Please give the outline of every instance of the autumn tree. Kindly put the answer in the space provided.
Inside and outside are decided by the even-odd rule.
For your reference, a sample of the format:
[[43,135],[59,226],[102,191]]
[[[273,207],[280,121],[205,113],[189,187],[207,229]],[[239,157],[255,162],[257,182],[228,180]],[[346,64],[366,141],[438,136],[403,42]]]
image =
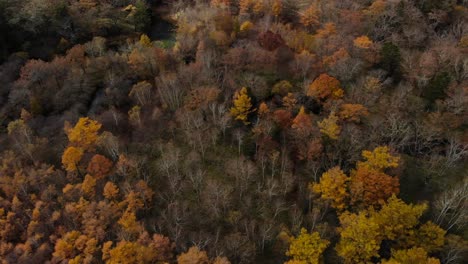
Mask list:
[[359,123],[361,120],[361,118],[369,115],[369,113],[366,107],[360,104],[342,104],[340,107],[340,111],[337,115],[341,118],[340,119],[348,121],[355,122]]
[[321,238],[318,232],[308,233],[306,229],[302,228],[300,233],[297,237],[292,239],[288,250],[286,255],[292,258],[291,260],[285,263],[295,263],[314,264],[318,264],[320,259],[323,252],[328,246],[330,243],[329,241]]
[[76,124],[73,128],[65,128],[65,132],[66,132],[69,140],[69,144],[72,146],[81,148],[85,151],[91,148],[93,148],[96,141],[98,137],[98,132],[102,125],[98,122],[86,117],[83,118],[80,118]]
[[440,264],[439,260],[435,258],[429,257],[427,252],[422,248],[416,248],[418,247],[414,248],[413,248],[405,250],[398,250],[392,251],[392,256],[389,260],[385,260],[381,263],[384,264],[412,264],[416,263],[425,264]]
[[304,138],[308,137],[312,131],[312,121],[310,115],[306,113],[304,108],[302,105],[299,112],[292,122],[292,128],[299,137],[303,139]]
[[317,27],[320,23],[320,18],[319,20],[320,13],[318,9],[315,5],[311,5],[300,14],[300,21],[305,27],[310,28]]
[[156,252],[151,248],[147,246],[142,245],[136,242],[132,242],[123,240],[123,241],[118,242],[116,246],[108,251],[109,256],[106,260],[106,264],[134,263],[143,263],[141,264],[150,263],[154,263],[156,256],[157,252]]
[[390,176],[382,172],[363,167],[359,167],[351,176],[350,184],[349,188],[350,188],[351,203],[356,206],[361,206],[365,208],[369,206],[377,206],[385,204],[386,200],[394,194],[399,194],[399,181],[397,177]]
[[348,202],[349,194],[347,190],[347,184],[349,179],[339,167],[335,167],[322,174],[321,178],[319,183],[312,183],[309,187],[314,193],[319,194],[321,198],[326,200],[330,200],[333,207],[340,211],[346,208]]
[[378,252],[380,248],[381,240],[379,232],[380,232],[380,227],[373,217],[368,217],[367,212],[361,212],[358,214],[343,213],[340,217],[340,239],[335,248],[339,256],[343,257],[344,263],[369,263],[372,258],[379,256]]
[[376,147],[373,151],[364,150],[362,153],[362,157],[366,160],[356,164],[358,168],[362,167],[370,169],[380,171],[378,170],[383,170],[389,168],[394,168],[398,167],[400,158],[399,156],[395,156],[390,153],[390,149],[386,146]]
[[234,120],[239,120],[241,121],[246,125],[250,123],[248,120],[248,115],[254,111],[256,109],[252,109],[252,105],[251,100],[247,93],[247,88],[243,87],[240,91],[236,92],[233,103],[234,105],[231,109],[230,111],[231,115],[236,119]]
[[338,138],[341,132],[341,128],[338,123],[338,118],[334,112],[331,112],[328,118],[325,118],[324,120],[317,122],[319,129],[320,127],[320,132],[325,135],[329,138],[333,140],[339,139]]
[[180,264],[207,264],[209,263],[209,259],[206,252],[205,251],[201,251],[198,247],[194,246],[192,246],[187,252],[180,254],[177,258],[177,263]]
[[84,153],[82,149],[77,147],[69,146],[64,152],[62,156],[62,163],[66,171],[75,171],[77,170],[77,166],[81,159]]
[[107,176],[111,169],[113,165],[111,161],[102,155],[97,154],[93,156],[88,164],[87,171],[90,174],[98,178],[101,178]]
[[324,100],[329,98],[333,99],[337,99],[343,97],[344,92],[341,87],[339,80],[325,73],[316,78],[310,85],[306,95],[315,97],[321,100]]
[[368,39],[370,38],[366,36],[361,36],[354,39],[354,46],[355,46],[362,49],[367,49],[371,48],[373,44],[372,40]]

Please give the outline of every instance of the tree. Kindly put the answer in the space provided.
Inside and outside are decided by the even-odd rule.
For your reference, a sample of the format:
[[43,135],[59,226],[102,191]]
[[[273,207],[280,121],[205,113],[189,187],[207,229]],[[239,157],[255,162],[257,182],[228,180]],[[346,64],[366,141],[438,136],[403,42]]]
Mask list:
[[418,248],[417,247],[405,250],[400,250],[392,251],[392,255],[391,259],[382,261],[382,264],[416,264],[414,263],[423,264],[440,264],[440,261],[438,259],[429,257],[427,252],[422,248]]
[[312,82],[308,89],[307,94],[308,96],[312,96],[317,98],[321,100],[324,100],[329,98],[333,99],[337,99],[343,97],[344,93],[341,87],[339,80],[325,73],[326,74],[322,74]]
[[343,120],[350,121],[359,123],[360,122],[362,117],[370,115],[366,107],[360,104],[342,104],[340,107],[340,111],[337,115]]
[[201,251],[198,247],[194,246],[187,251],[187,252],[183,253],[177,257],[177,263],[180,264],[207,264],[209,263],[209,259],[206,252],[205,251]]
[[349,195],[347,191],[347,184],[349,179],[339,167],[335,167],[322,174],[322,176],[319,183],[314,183],[308,186],[313,192],[319,194],[321,198],[327,200],[331,200],[331,203],[334,208],[340,211],[345,209],[348,203]]
[[303,139],[309,136],[312,131],[312,121],[310,115],[306,113],[304,107],[302,106],[298,114],[294,119],[291,128],[298,134],[299,138]]
[[283,10],[283,5],[282,0],[274,0],[271,8],[273,16],[274,15],[277,19],[280,16]]
[[151,20],[151,16],[150,16],[148,8],[146,4],[143,0],[138,0],[135,5],[135,11],[133,15],[133,22],[135,31],[142,31],[150,24]]
[[320,15],[319,11],[317,7],[313,5],[310,6],[300,14],[300,21],[305,27],[310,28],[320,25],[319,16]]
[[327,136],[329,138],[333,140],[334,140],[338,139],[340,132],[341,134],[341,129],[339,125],[338,124],[338,118],[334,112],[331,112],[328,118],[326,118],[323,120],[317,123],[319,128],[320,128],[320,132]]
[[362,157],[366,159],[366,161],[356,163],[358,168],[363,167],[374,170],[380,171],[389,168],[394,168],[398,167],[400,158],[399,156],[393,156],[390,152],[389,148],[386,146],[376,147],[373,151],[364,150],[362,153]]
[[381,57],[380,64],[381,68],[387,71],[389,75],[394,76],[396,79],[398,82],[401,77],[401,67],[400,65],[402,60],[400,51],[399,47],[395,45],[392,43],[388,42],[383,45],[381,50],[380,53]]
[[372,40],[368,39],[370,38],[366,36],[361,36],[354,39],[354,46],[355,46],[361,49],[367,49],[371,48],[373,44]]
[[107,199],[111,200],[116,198],[119,192],[119,188],[113,183],[111,182],[107,182],[104,187],[103,192],[104,197]]
[[363,167],[359,167],[351,176],[349,190],[350,188],[351,204],[365,208],[372,206],[376,207],[381,206],[393,195],[399,194],[399,181],[397,177],[390,176],[382,172]]
[[373,217],[380,227],[380,234],[384,239],[391,240],[397,240],[414,231],[413,229],[418,225],[420,217],[427,208],[426,204],[417,205],[407,204],[394,195],[389,198],[387,204],[384,205],[380,211],[373,213]]
[[109,250],[109,257],[106,261],[106,264],[136,263],[149,264],[154,262],[156,258],[157,253],[151,248],[140,244],[136,242],[131,242],[123,240],[118,243],[116,247]]
[[240,120],[246,125],[251,123],[248,120],[248,115],[254,111],[256,109],[252,109],[252,105],[251,100],[247,93],[247,88],[243,87],[240,91],[236,92],[234,99],[233,106],[230,111],[231,115],[236,119],[234,120]]
[[272,93],[274,94],[278,94],[282,96],[284,96],[291,92],[293,87],[291,83],[290,82],[286,80],[282,80],[274,85],[272,89]]
[[147,36],[149,35],[143,34],[140,37],[139,43],[143,46],[146,47],[150,47],[152,46],[151,39]]
[[152,86],[149,82],[145,81],[141,81],[143,82],[139,82],[133,86],[129,94],[129,96],[133,97],[136,102],[141,106],[143,106],[149,103],[151,99],[151,94]]
[[101,155],[97,154],[92,157],[92,158],[90,162],[88,163],[87,172],[93,176],[97,178],[102,178],[108,175],[113,165],[112,161]]
[[77,170],[77,166],[80,161],[82,157],[84,152],[81,148],[77,148],[72,146],[69,146],[64,152],[62,156],[62,163],[66,171],[75,171]]
[[65,128],[65,132],[66,132],[71,146],[78,147],[85,151],[93,147],[95,143],[98,138],[98,132],[102,125],[98,122],[86,117],[79,119],[74,128]]
[[323,252],[328,246],[330,244],[329,240],[321,239],[318,232],[308,233],[306,229],[302,228],[300,233],[298,237],[292,239],[288,250],[286,255],[292,258],[292,260],[285,263],[294,263],[298,262],[306,264],[318,264],[320,259]]
[[335,248],[339,256],[343,257],[344,263],[370,263],[370,260],[374,257],[379,257],[378,252],[380,248],[381,240],[379,233],[381,227],[372,216],[370,218],[366,212],[361,212],[358,214],[351,214],[348,212],[343,213],[339,218],[341,225],[340,230],[340,239]]

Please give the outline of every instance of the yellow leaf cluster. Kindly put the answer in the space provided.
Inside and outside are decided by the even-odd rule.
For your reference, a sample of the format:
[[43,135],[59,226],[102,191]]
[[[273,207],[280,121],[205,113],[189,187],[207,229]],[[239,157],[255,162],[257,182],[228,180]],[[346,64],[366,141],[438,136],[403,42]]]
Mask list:
[[362,49],[370,49],[368,48],[372,47],[373,43],[371,39],[368,38],[370,37],[365,36],[361,36],[354,39],[354,46],[355,46]]
[[321,198],[327,200],[331,200],[333,207],[338,210],[342,210],[346,208],[347,202],[349,195],[347,191],[347,183],[349,179],[339,167],[335,167],[322,174],[320,181],[320,183],[315,183],[310,186],[311,190],[316,193],[321,195]]
[[77,170],[77,166],[81,159],[84,153],[82,149],[71,146],[64,151],[64,152],[62,156],[62,163],[65,169],[66,170],[72,172],[70,171],[75,171]]
[[318,264],[323,251],[327,248],[330,243],[329,241],[321,238],[318,232],[308,233],[306,229],[302,228],[300,233],[298,237],[292,239],[289,249],[285,254],[293,259],[285,263],[290,264],[295,263],[314,264]]
[[388,146],[380,146],[371,151],[366,150],[362,152],[362,157],[366,159],[366,161],[358,162],[357,167],[363,167],[375,170],[383,170],[387,168],[394,168],[399,166],[400,157],[391,155]]
[[102,125],[98,122],[86,117],[80,118],[75,127],[67,130],[67,134],[70,144],[74,146],[82,148],[83,150],[87,150],[91,148],[97,140],[98,136],[98,132]]
[[248,119],[248,115],[254,111],[252,108],[251,98],[248,96],[247,92],[247,88],[243,87],[240,91],[236,92],[235,96],[234,97],[234,105],[230,110],[231,115],[236,119],[234,120],[239,120],[243,122],[245,125],[249,124]]
[[331,139],[335,140],[338,139],[340,132],[341,134],[341,129],[339,125],[338,124],[338,118],[334,112],[333,112],[331,113],[330,113],[329,117],[319,122],[318,123],[318,127],[320,128],[320,132],[327,136]]
[[240,27],[240,32],[246,32],[250,31],[253,27],[254,25],[253,23],[249,21],[246,21],[242,23]]
[[392,251],[392,258],[389,260],[383,261],[382,264],[440,264],[440,261],[438,259],[429,257],[427,252],[422,248],[419,248],[415,247],[417,248],[413,248],[406,250],[402,250]]
[[367,212],[361,212],[357,215],[346,212],[340,216],[341,230],[341,237],[336,247],[337,254],[344,259],[344,263],[369,263],[372,257],[379,257],[378,252],[380,248],[381,240],[379,237],[380,227],[373,217],[368,217]]

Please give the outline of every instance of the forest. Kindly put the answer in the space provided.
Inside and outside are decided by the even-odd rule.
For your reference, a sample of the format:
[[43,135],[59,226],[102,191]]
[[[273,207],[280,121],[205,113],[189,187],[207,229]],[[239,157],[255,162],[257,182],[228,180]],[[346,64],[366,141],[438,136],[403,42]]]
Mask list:
[[468,264],[468,0],[0,0],[0,264],[147,264],[244,264],[248,263],[297,264],[346,264],[369,263],[392,264]]

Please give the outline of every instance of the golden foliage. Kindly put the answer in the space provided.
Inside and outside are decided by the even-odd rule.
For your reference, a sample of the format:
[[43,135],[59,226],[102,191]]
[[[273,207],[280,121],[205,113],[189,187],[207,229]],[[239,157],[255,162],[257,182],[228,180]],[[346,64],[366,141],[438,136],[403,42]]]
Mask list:
[[360,122],[361,121],[361,117],[370,115],[366,107],[360,104],[344,104],[339,108],[341,108],[339,113],[338,114],[340,118],[340,119],[350,121],[356,122]]
[[341,134],[341,129],[339,125],[338,124],[338,118],[334,112],[331,112],[328,118],[326,118],[318,123],[318,127],[320,128],[320,132],[327,136],[331,139],[335,140],[338,139],[340,132]]
[[339,167],[335,167],[322,174],[322,176],[319,183],[310,184],[309,188],[315,193],[319,194],[322,199],[326,200],[330,200],[333,207],[338,210],[344,210],[347,205],[347,200],[349,199],[349,195],[347,191],[347,184],[349,179]]
[[98,137],[98,132],[102,125],[98,122],[86,117],[79,119],[74,128],[66,129],[66,132],[71,146],[79,147],[85,151],[93,147]]
[[329,241],[321,238],[318,232],[308,233],[306,229],[302,228],[300,233],[298,237],[292,239],[289,249],[286,254],[288,256],[292,258],[292,260],[285,263],[291,263],[295,263],[298,261],[307,264],[318,264],[320,259],[323,252],[328,246],[330,243]]
[[414,248],[409,249],[405,250],[402,250],[392,251],[392,257],[390,260],[386,260],[382,261],[382,264],[440,264],[440,261],[438,259],[429,257],[427,252],[422,248],[418,248],[416,247]]
[[412,232],[414,228],[419,222],[419,218],[427,208],[426,204],[417,205],[407,204],[393,195],[393,196],[389,198],[387,204],[384,205],[380,211],[373,213],[373,216],[380,227],[380,234],[384,239],[393,240],[400,238]]
[[183,253],[177,257],[177,263],[180,264],[207,264],[209,263],[209,259],[206,252],[205,251],[201,251],[198,247],[194,246],[187,251],[187,252]]
[[239,120],[243,122],[245,125],[249,124],[248,119],[248,115],[254,111],[256,109],[252,109],[252,105],[251,100],[247,93],[247,88],[243,87],[240,91],[236,92],[236,93],[234,97],[234,105],[230,110],[231,115],[236,119],[234,120]]
[[249,21],[246,21],[242,23],[240,27],[240,32],[246,32],[250,31],[253,27],[254,25],[253,23]]
[[365,161],[357,163],[357,167],[365,167],[369,169],[378,170],[383,170],[387,168],[394,168],[398,167],[400,158],[399,156],[393,156],[390,152],[389,148],[386,146],[380,146],[371,151],[366,150],[362,152],[362,156],[367,160]]
[[81,159],[84,153],[82,149],[77,147],[69,146],[64,152],[62,156],[62,163],[66,171],[75,171],[77,170],[77,166]]
[[[150,263],[154,263],[156,256],[157,252],[150,248],[151,247],[144,246],[138,243],[126,241],[125,240],[118,243],[116,247],[108,251],[109,253],[109,257],[106,262],[106,264],[136,263],[143,264]],[[107,244],[107,249],[109,246]]]
[[368,49],[372,47],[373,43],[371,39],[368,38],[370,37],[365,36],[361,36],[354,39],[354,46],[363,49]]
[[142,34],[140,37],[139,42],[142,46],[147,47],[151,47],[152,45],[151,40],[146,34]]
[[343,257],[344,263],[354,264],[355,263],[370,263],[371,257],[378,257],[378,252],[380,248],[381,240],[379,237],[380,227],[373,217],[368,217],[366,212],[361,212],[357,215],[346,212],[339,216],[341,226],[340,239],[335,248],[339,256]]

